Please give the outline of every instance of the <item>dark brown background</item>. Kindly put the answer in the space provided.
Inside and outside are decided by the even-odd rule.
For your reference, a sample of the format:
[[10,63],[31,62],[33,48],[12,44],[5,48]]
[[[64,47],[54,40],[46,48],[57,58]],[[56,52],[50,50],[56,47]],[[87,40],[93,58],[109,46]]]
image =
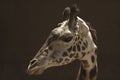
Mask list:
[[120,41],[119,37],[120,37],[119,33],[120,21],[120,2],[116,0],[77,0],[79,1],[71,0],[1,0],[0,3],[0,29],[1,31],[0,36],[1,44],[0,42],[1,50],[0,49],[1,56],[0,61],[1,59],[0,70],[1,76],[0,80],[75,80],[75,79],[77,72],[79,63],[76,60],[75,62],[68,65],[61,67],[47,69],[44,74],[39,76],[30,76],[25,73],[25,71],[29,62],[33,57],[42,45],[53,28],[56,27],[57,23],[62,21],[62,16],[61,14],[63,10],[66,6],[72,5],[73,3],[77,3],[81,11],[79,16],[84,19],[84,20],[89,22],[96,28],[98,36],[98,48],[99,48],[98,52],[99,76],[99,80],[120,80],[120,56],[119,45]]

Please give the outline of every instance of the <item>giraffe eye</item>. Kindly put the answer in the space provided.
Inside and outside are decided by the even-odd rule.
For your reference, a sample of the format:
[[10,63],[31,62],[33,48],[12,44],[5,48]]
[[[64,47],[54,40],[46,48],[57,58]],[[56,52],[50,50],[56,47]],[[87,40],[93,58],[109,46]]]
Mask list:
[[70,42],[71,41],[73,37],[71,36],[64,36],[60,39],[65,42]]

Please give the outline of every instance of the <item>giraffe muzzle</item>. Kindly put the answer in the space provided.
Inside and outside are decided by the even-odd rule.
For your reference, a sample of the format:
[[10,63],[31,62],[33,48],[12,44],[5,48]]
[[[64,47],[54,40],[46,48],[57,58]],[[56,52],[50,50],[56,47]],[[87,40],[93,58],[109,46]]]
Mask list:
[[26,74],[33,75],[40,75],[44,72],[45,68],[43,67],[39,67],[37,62],[39,61],[37,59],[33,59],[30,63],[26,71],[28,73]]
[[45,68],[33,67],[35,68],[30,68],[30,66],[29,64],[27,71],[26,69],[27,74],[32,75],[40,75],[44,72]]

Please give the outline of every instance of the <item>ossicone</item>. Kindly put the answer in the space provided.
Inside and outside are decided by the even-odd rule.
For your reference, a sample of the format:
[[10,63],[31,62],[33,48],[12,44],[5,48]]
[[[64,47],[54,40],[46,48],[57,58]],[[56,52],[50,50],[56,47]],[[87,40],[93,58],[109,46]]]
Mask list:
[[78,15],[80,11],[76,4],[74,4],[73,6],[72,4],[70,16],[74,16],[74,17]]
[[66,7],[63,12],[63,19],[65,20],[69,19],[70,15],[70,11],[71,13],[70,8],[71,7]]
[[76,4],[75,4],[70,7],[66,7],[63,12],[63,19],[65,20],[70,19],[77,16],[78,15],[80,11]]

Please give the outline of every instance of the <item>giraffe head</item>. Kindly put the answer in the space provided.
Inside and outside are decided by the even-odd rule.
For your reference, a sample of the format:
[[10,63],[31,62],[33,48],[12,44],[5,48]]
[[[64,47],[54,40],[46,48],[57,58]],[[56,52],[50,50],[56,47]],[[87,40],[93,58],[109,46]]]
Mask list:
[[48,38],[44,44],[40,49],[33,59],[31,60],[29,65],[27,71],[29,74],[34,75],[42,74],[47,68],[55,66],[61,66],[69,63],[79,58],[81,56],[77,53],[79,53],[81,48],[79,47],[81,46],[77,44],[80,43],[78,44],[82,43],[78,40],[80,40],[80,37],[84,36],[86,34],[82,34],[85,33],[88,29],[88,27],[83,28],[84,24],[84,21],[77,16],[79,12],[79,10],[76,6],[72,6],[70,9],[69,7],[65,8],[65,9],[63,13],[63,16],[65,20],[57,26],[60,26],[52,30]]

